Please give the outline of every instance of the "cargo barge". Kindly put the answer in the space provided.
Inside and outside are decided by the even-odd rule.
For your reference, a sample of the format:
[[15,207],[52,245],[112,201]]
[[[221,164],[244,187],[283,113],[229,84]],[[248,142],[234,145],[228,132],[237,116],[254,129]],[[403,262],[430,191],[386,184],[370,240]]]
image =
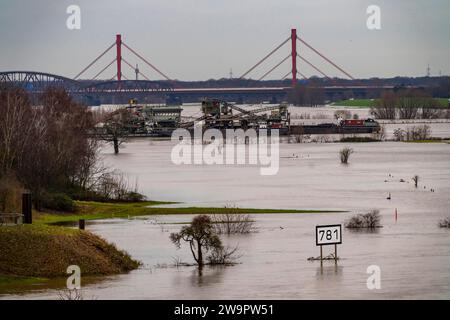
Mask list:
[[316,125],[291,125],[289,133],[294,135],[299,134],[361,134],[374,133],[379,132],[380,128],[379,123],[373,119],[367,118],[369,119],[357,120],[341,120],[338,124],[334,123],[324,123]]

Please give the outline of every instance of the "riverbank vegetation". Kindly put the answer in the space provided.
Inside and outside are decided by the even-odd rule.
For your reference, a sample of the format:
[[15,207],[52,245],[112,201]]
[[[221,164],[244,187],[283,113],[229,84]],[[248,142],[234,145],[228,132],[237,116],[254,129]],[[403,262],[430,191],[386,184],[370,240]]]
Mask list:
[[75,207],[73,200],[117,201],[132,202],[144,200],[144,196],[138,193],[137,186],[130,186],[126,177],[103,166],[99,158],[99,150],[100,144],[98,140],[89,138],[89,134],[95,125],[94,115],[88,108],[75,102],[63,89],[49,89],[39,96],[39,100],[32,103],[29,96],[24,90],[15,88],[0,88],[0,211],[18,212],[17,207],[20,207],[21,193],[25,190],[31,191],[34,207],[38,210],[52,210],[73,211]]
[[372,115],[379,119],[423,119],[450,118],[450,112],[448,100],[445,102],[433,98],[430,93],[423,89],[404,88],[394,91],[387,91],[381,94],[381,98],[376,100],[370,111]]

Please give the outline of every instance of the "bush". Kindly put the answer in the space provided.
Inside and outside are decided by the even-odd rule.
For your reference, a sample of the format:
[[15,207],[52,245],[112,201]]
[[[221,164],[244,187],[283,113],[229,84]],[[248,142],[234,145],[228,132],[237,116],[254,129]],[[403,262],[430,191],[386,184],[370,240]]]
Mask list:
[[337,110],[336,112],[335,110],[334,117],[336,119],[343,119],[341,120],[351,119],[352,117],[352,115],[350,111],[346,110]]
[[214,214],[211,217],[212,223],[213,221],[215,231],[219,234],[224,234],[228,235],[235,234],[246,234],[250,233],[254,231],[254,221],[249,214],[245,214],[237,213],[236,210],[231,209],[232,213]]
[[237,259],[241,256],[237,254],[238,247],[233,248],[227,247],[220,247],[218,248],[214,248],[211,253],[207,258],[208,264],[213,265],[231,265],[236,263]]
[[379,212],[379,210],[373,210],[365,214],[359,214],[351,218],[345,223],[345,227],[348,228],[370,228],[368,229],[378,228],[382,227],[380,223],[381,218]]
[[75,206],[74,205],[74,201],[67,195],[63,193],[44,193],[40,198],[41,207],[47,209],[61,211],[65,211],[70,212],[74,211]]
[[146,199],[146,197],[144,195],[134,191],[130,191],[126,193],[125,193],[122,198],[121,201],[128,202],[138,202],[145,201]]
[[351,154],[354,152],[352,148],[344,147],[346,148],[341,149],[340,152],[340,157],[341,163],[346,164],[348,163],[348,160]]
[[7,212],[11,213],[16,212],[16,213],[21,212],[21,204],[22,194],[24,191],[21,184],[18,181],[13,175],[6,175],[0,179],[0,212]]
[[444,228],[450,228],[450,217],[446,217],[448,218],[443,219],[440,221],[439,222],[439,227]]

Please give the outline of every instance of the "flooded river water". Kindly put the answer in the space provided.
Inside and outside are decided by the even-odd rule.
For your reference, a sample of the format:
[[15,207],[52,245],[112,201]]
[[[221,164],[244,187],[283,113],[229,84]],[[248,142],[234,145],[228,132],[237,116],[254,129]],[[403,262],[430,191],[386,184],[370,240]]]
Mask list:
[[[84,297],[102,299],[308,299],[357,299],[450,298],[450,230],[438,228],[438,220],[450,215],[450,143],[405,143],[395,142],[351,144],[355,152],[351,157],[349,165],[340,165],[337,152],[346,144],[337,143],[315,144],[280,144],[280,170],[275,176],[260,176],[258,166],[233,165],[221,166],[193,165],[176,165],[171,163],[170,156],[173,143],[167,140],[136,139],[126,144],[118,156],[113,155],[111,147],[104,148],[103,158],[106,163],[126,173],[132,180],[137,179],[140,191],[155,200],[179,201],[184,206],[214,206],[235,205],[241,207],[307,209],[335,209],[349,212],[314,214],[267,214],[253,215],[257,229],[256,233],[223,238],[229,245],[238,245],[241,256],[237,265],[224,267],[206,267],[200,276],[196,267],[172,267],[175,257],[185,262],[192,262],[188,248],[176,249],[169,239],[169,234],[180,229],[182,223],[192,220],[192,216],[180,215],[118,219],[93,222],[87,225],[87,229],[102,236],[144,263],[142,268],[127,274],[109,277],[96,281],[83,283]],[[366,212],[373,208],[381,210],[383,228],[373,232],[353,232],[343,228],[343,244],[338,246],[339,261],[337,267],[328,260],[321,269],[319,261],[307,261],[308,257],[320,255],[315,243],[315,225],[342,223],[355,213]],[[1,298],[58,298],[58,288],[40,288],[35,290],[5,293]],[[368,290],[366,283],[368,277],[367,268],[371,265],[378,265],[381,271],[381,290]],[[415,188],[411,178],[416,174],[420,176],[419,187]],[[330,253],[333,247],[324,247],[324,254]],[[393,219],[397,208],[398,220]],[[386,199],[390,192],[391,200]]]

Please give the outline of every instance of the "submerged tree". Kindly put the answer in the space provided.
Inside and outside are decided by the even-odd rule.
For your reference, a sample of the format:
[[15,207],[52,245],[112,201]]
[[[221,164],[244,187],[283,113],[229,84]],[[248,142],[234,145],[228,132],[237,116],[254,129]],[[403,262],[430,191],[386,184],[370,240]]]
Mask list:
[[416,188],[418,187],[419,177],[418,175],[414,175],[412,179],[414,182]]
[[103,125],[104,132],[96,137],[98,137],[101,140],[108,142],[112,144],[114,148],[114,153],[118,155],[120,145],[125,142],[129,132],[128,130],[131,122],[131,115],[129,111],[125,109],[120,109],[115,111],[108,114],[104,120]]
[[348,160],[351,154],[354,153],[353,149],[348,147],[346,147],[340,150],[340,157],[341,163],[346,164],[348,163]]
[[214,228],[212,221],[207,215],[200,215],[193,218],[193,219],[189,226],[185,226],[177,233],[172,233],[170,236],[171,241],[179,248],[181,247],[181,241],[188,242],[194,259],[201,268],[204,264],[203,254],[208,251],[217,252],[223,249],[222,243]]

